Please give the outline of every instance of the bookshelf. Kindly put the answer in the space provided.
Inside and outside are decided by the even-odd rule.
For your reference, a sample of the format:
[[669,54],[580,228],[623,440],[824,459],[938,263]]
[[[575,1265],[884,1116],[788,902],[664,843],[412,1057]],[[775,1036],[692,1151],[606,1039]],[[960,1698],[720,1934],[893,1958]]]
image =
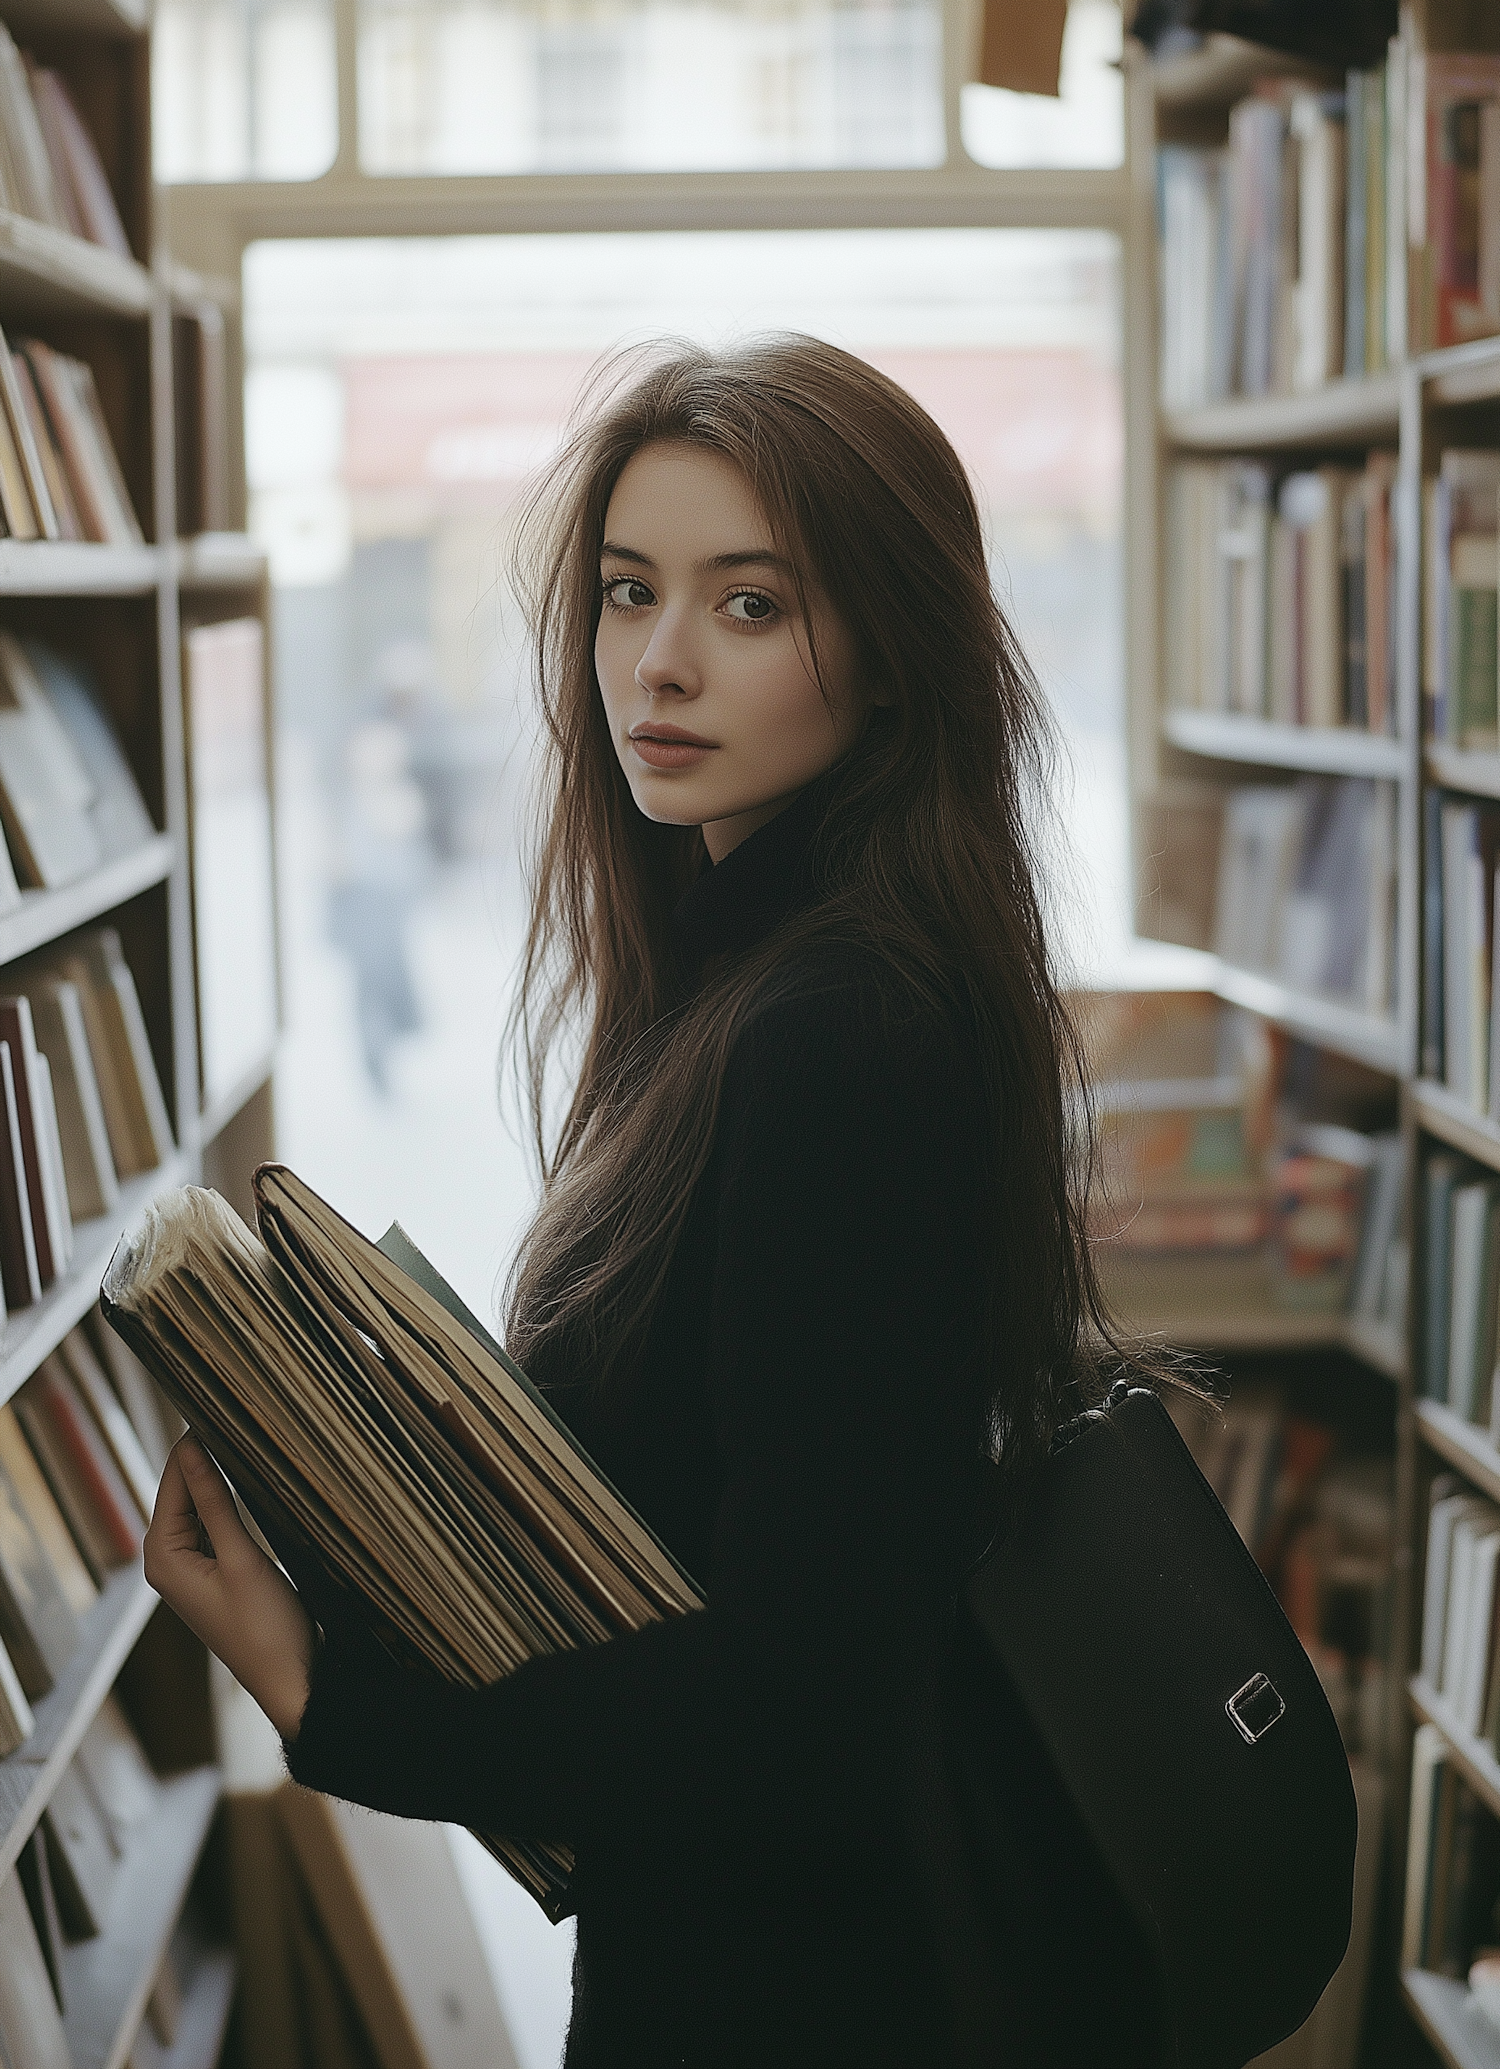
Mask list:
[[1404,763],[1402,742],[1341,728],[1288,725],[1246,715],[1178,709],[1165,712],[1162,722],[1163,739],[1175,747],[1204,758],[1244,763],[1259,767],[1400,780]]
[[[1500,747],[1447,737],[1434,720],[1432,640],[1435,485],[1447,450],[1500,450],[1500,336],[1428,350],[1420,325],[1426,250],[1399,238],[1413,270],[1407,296],[1372,289],[1388,343],[1357,377],[1339,371],[1294,393],[1283,364],[1269,391],[1160,405],[1161,379],[1169,365],[1169,286],[1151,328],[1136,319],[1129,334],[1138,432],[1126,481],[1143,599],[1131,629],[1129,689],[1131,778],[1143,894],[1161,846],[1159,799],[1221,797],[1234,787],[1318,778],[1370,779],[1393,787],[1392,997],[1386,1015],[1291,985],[1274,973],[1218,961],[1207,981],[1219,995],[1306,1041],[1369,1065],[1391,1079],[1410,1173],[1421,1174],[1428,1156],[1457,1153],[1471,1179],[1500,1172],[1500,1129],[1474,1097],[1446,1082],[1446,1052],[1433,1059],[1435,948],[1443,917],[1427,820],[1439,798],[1485,810],[1500,797]],[[1293,473],[1355,480],[1372,454],[1388,455],[1390,546],[1389,720],[1386,727],[1289,721],[1275,709],[1275,652],[1265,649],[1268,714],[1206,694],[1198,708],[1180,698],[1184,667],[1172,657],[1182,606],[1171,530],[1173,481],[1191,466],[1257,467],[1269,485],[1269,527],[1284,515],[1279,489]],[[1500,1448],[1485,1428],[1450,1406],[1426,1369],[1429,1310],[1448,1294],[1429,1282],[1425,1190],[1414,1176],[1407,1206],[1413,1268],[1405,1341],[1378,1340],[1339,1317],[1274,1315],[1243,1287],[1185,1303],[1156,1265],[1130,1273],[1124,1312],[1169,1340],[1199,1351],[1341,1348],[1398,1387],[1396,1573],[1389,1685],[1408,1694],[1387,1718],[1389,1930],[1375,1950],[1386,1984],[1371,2006],[1399,2002],[1426,2043],[1450,2069],[1500,2069],[1500,2037],[1474,2013],[1464,1981],[1419,1969],[1401,1972],[1399,1950],[1413,1729],[1435,1726],[1453,1766],[1485,1806],[1500,1818],[1500,1757],[1415,1670],[1420,1647],[1429,1488],[1441,1472],[1475,1495],[1500,1504]],[[1239,103],[1277,77],[1338,89],[1344,82],[1230,38],[1209,37],[1201,50],[1163,64],[1141,63],[1129,102],[1131,163],[1155,165],[1158,146],[1224,147]],[[1462,12],[1433,3],[1402,10],[1403,32],[1435,58],[1489,35],[1491,59],[1500,51],[1500,26],[1472,8],[1463,34],[1452,30]],[[1153,932],[1144,896],[1141,931]]]
[[1403,1997],[1418,2026],[1450,2069],[1500,2069],[1500,2037],[1473,2012],[1465,1986],[1450,1979],[1422,1971],[1409,1971],[1403,1978]]
[[1172,446],[1182,450],[1239,454],[1290,451],[1309,446],[1338,446],[1395,437],[1399,424],[1400,384],[1397,375],[1386,374],[1357,380],[1338,380],[1310,393],[1238,397],[1217,404],[1164,412],[1163,431]]
[[[90,368],[143,540],[130,544],[0,537],[0,628],[88,663],[153,825],[152,835],[51,890],[28,890],[0,918],[0,971],[102,924],[119,931],[176,1145],[154,1168],[122,1183],[117,1206],[75,1226],[71,1264],[32,1304],[15,1304],[0,1331],[0,1404],[8,1403],[91,1310],[111,1250],[161,1192],[200,1178],[242,1198],[253,1166],[272,1150],[271,1042],[236,1082],[205,1102],[198,1025],[191,785],[184,711],[183,630],[232,617],[270,621],[264,557],[227,528],[224,400],[211,348],[236,317],[225,296],[175,269],[155,230],[149,149],[149,11],[142,0],[0,0],[0,23],[63,80],[96,146],[131,249],[126,253],[0,207],[0,324],[8,341],[33,336]],[[130,1836],[100,1933],[62,1948],[63,2022],[74,2069],[209,2069],[219,2058],[234,1996],[237,1962],[224,1925],[223,1848],[209,1845],[222,1794],[205,1657],[158,1606],[137,1561],[111,1573],[80,1620],[78,1640],[49,1692],[33,1701],[34,1731],[0,1766],[0,1873],[12,1873],[107,1696],[115,1692],[161,1778],[153,1814]],[[180,2017],[170,2046],[141,2022],[168,1947],[183,1991]]]

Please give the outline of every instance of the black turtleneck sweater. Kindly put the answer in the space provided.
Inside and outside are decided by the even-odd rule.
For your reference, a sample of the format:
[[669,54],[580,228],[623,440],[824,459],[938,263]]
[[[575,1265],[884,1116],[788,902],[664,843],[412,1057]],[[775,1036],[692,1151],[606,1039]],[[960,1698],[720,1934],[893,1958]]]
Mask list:
[[[330,1632],[289,1764],[297,1781],[396,1814],[572,1843],[577,1853],[578,1947],[567,2069],[808,2069],[996,2063],[1102,2068],[1139,2059],[1127,2000],[1137,1979],[1132,1940],[1040,1752],[1004,1691],[982,1683],[956,1638],[955,1603],[975,1541],[983,1389],[978,1386],[981,1188],[996,1181],[980,1137],[979,1067],[962,1017],[898,1005],[878,958],[832,949],[782,981],[732,1052],[710,1163],[695,1195],[636,1381],[614,1407],[582,1388],[554,1398],[583,1445],[705,1589],[706,1610],[593,1648],[536,1660],[482,1691],[403,1671]],[[675,917],[688,963],[745,951],[809,896],[819,798],[810,791],[695,883]]]

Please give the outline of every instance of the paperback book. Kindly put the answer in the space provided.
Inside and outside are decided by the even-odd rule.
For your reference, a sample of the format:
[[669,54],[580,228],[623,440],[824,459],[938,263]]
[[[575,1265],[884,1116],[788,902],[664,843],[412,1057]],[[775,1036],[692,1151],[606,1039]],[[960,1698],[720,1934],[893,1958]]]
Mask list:
[[[256,1173],[257,1237],[216,1194],[190,1187],[160,1200],[110,1261],[102,1311],[212,1451],[286,1568],[319,1610],[357,1618],[396,1659],[466,1685],[487,1685],[536,1656],[587,1645],[702,1606],[695,1583],[577,1446],[565,1424],[397,1228],[378,1247],[356,1231],[289,1170],[271,1163]],[[571,1911],[569,1847],[478,1836],[555,1920]]]

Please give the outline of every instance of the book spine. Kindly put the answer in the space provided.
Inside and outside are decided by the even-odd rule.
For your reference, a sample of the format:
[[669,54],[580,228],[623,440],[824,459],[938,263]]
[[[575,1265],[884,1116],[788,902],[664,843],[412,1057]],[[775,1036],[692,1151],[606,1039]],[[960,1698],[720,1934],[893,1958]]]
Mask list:
[[108,1538],[116,1563],[127,1564],[139,1553],[143,1531],[118,1469],[113,1466],[72,1382],[60,1374],[49,1359],[38,1372],[39,1397]]

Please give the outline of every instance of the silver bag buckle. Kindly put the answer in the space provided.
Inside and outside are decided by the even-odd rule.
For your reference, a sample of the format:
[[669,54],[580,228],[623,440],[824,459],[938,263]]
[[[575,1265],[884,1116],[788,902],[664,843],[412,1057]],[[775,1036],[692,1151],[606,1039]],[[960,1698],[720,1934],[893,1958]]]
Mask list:
[[1226,1712],[1247,1744],[1253,1745],[1258,1742],[1285,1713],[1286,1705],[1275,1686],[1264,1673],[1256,1673],[1226,1704]]

